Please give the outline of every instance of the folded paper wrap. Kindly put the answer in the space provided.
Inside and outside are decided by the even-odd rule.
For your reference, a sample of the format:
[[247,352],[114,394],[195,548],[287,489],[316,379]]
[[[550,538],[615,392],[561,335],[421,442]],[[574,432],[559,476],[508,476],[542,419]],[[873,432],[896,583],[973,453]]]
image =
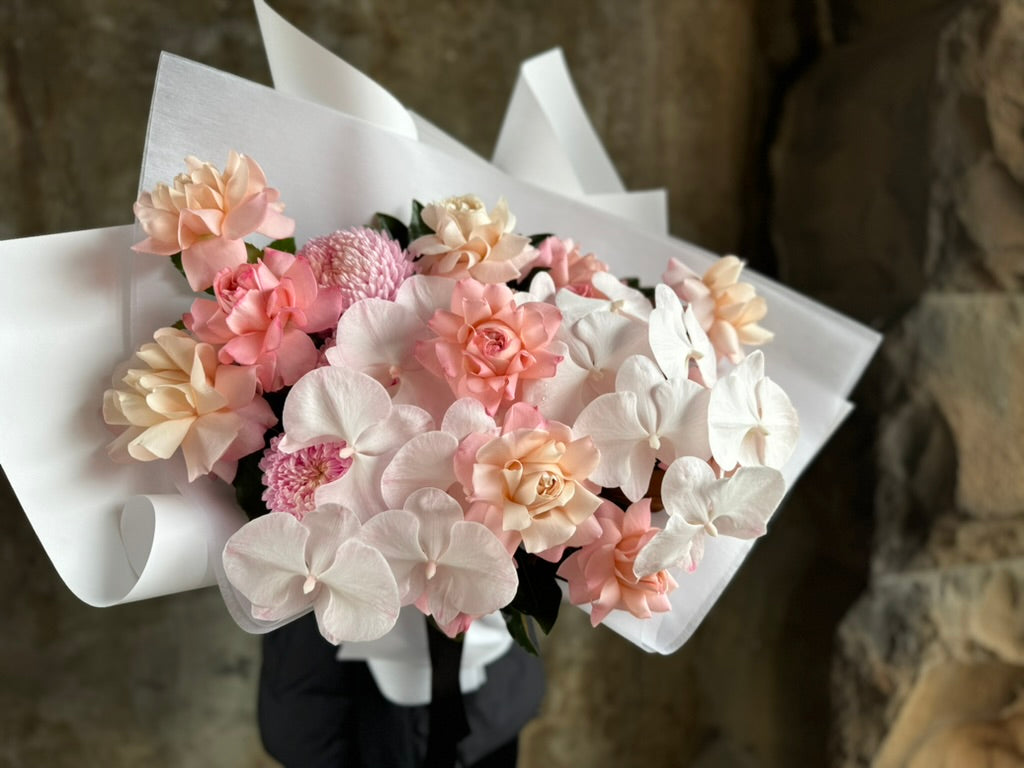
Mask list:
[[[656,283],[671,256],[702,272],[716,256],[666,235],[664,192],[629,193],[623,187],[574,93],[560,53],[549,53],[525,64],[491,165],[424,120],[405,111],[388,93],[305,37],[258,0],[256,5],[277,91],[165,53],[157,73],[140,187],[149,188],[178,174],[186,154],[220,164],[232,148],[257,158],[297,221],[297,241],[349,226],[366,224],[377,210],[405,218],[411,199],[430,200],[470,191],[491,202],[504,195],[511,203],[521,232],[554,232],[574,238],[620,273]],[[245,521],[228,486],[207,478],[188,485],[180,461],[114,465],[104,451],[110,436],[101,418],[102,394],[116,365],[187,309],[193,296],[166,259],[132,253],[127,246],[142,238],[128,226],[0,243],[0,260],[16,273],[13,284],[32,287],[5,302],[0,345],[6,369],[0,383],[0,396],[13,405],[1,414],[0,462],[52,562],[71,590],[90,605],[110,605],[219,583],[232,616],[249,632],[271,628],[252,619],[247,603],[223,580],[220,553],[227,538]],[[767,373],[785,389],[801,416],[801,441],[782,473],[793,483],[851,408],[846,398],[878,344],[878,334],[759,275],[744,273],[770,305],[767,324],[775,333]],[[672,596],[673,610],[645,621],[617,611],[604,622],[645,650],[671,654],[690,636],[741,564],[753,543],[720,537]],[[384,694],[401,703],[423,703],[430,692],[425,636],[404,620],[391,638],[342,650],[346,657],[368,658]],[[485,622],[469,633],[462,685],[470,691],[483,681],[478,671],[509,645],[501,625]],[[322,73],[334,72],[329,88]]]

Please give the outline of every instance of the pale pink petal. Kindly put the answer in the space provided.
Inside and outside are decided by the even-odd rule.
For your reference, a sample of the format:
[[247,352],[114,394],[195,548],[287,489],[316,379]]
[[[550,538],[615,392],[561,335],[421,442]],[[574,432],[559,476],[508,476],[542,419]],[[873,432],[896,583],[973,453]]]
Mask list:
[[136,437],[128,446],[129,455],[138,460],[168,459],[178,449],[195,420],[193,417],[163,421],[148,428]]
[[506,553],[501,543],[487,528],[479,523],[460,521],[451,526],[448,546],[438,563],[437,573],[428,588],[431,614],[442,624],[450,622],[460,612],[475,615],[488,614],[506,605],[514,598],[518,585],[518,579],[512,558]]
[[244,243],[239,240],[226,240],[221,237],[198,242],[182,251],[182,265],[191,288],[198,292],[210,287],[219,272],[223,269],[232,269],[246,262],[247,255]]
[[239,240],[257,231],[266,217],[268,206],[267,189],[260,193],[252,196],[241,205],[228,212],[223,220],[222,231],[225,237],[234,240]]
[[462,398],[453,402],[444,415],[441,427],[442,431],[449,433],[460,441],[470,434],[478,432],[490,432],[496,428],[494,420],[477,400],[470,398]]
[[321,633],[328,641],[337,644],[343,642],[365,642],[380,638],[392,629],[397,621],[400,608],[397,585],[385,558],[379,551],[356,539],[348,539],[338,549],[334,565],[321,575],[319,581],[327,588],[317,594],[314,608]]
[[407,605],[414,603],[423,592],[426,582],[425,565],[429,559],[419,541],[420,529],[420,519],[414,512],[402,509],[389,509],[368,520],[362,527],[359,539],[381,552],[390,567],[397,585],[400,604]]
[[434,424],[430,414],[420,408],[410,405],[399,404],[393,406],[390,413],[384,420],[367,428],[352,443],[358,452],[369,455],[390,457],[397,449],[417,435],[433,430]]
[[292,388],[285,402],[283,420],[286,434],[280,449],[287,452],[320,442],[343,440],[353,447],[363,433],[388,418],[392,408],[391,400],[384,388],[372,378],[361,373],[338,367],[329,366],[313,370],[301,378]]
[[351,457],[352,463],[344,475],[333,481],[320,486],[315,491],[314,498],[317,505],[337,504],[352,510],[363,523],[387,507],[381,494],[381,476],[387,461],[380,458],[356,453]]
[[262,617],[269,619],[286,618],[297,614],[309,606],[309,597],[303,594],[302,585],[306,575],[305,550],[310,531],[290,515],[270,513],[249,522],[230,537],[225,546],[223,557],[225,573],[231,584],[259,609]]
[[431,487],[446,490],[456,481],[453,461],[459,442],[456,437],[443,431],[434,431],[417,435],[399,449],[382,475],[381,486],[383,497],[389,508],[397,509],[403,506],[411,493],[420,488]]
[[430,320],[438,309],[450,309],[451,301],[456,282],[448,278],[419,275],[413,275],[403,282],[399,288],[395,298],[395,303],[412,310],[425,325]]
[[237,414],[230,412],[213,412],[197,418],[188,433],[181,442],[182,454],[186,462],[190,482],[203,474],[207,474],[217,461],[221,459],[235,440],[239,432],[241,420]]
[[634,448],[640,441],[647,441],[650,436],[636,418],[636,395],[632,392],[617,392],[599,397],[584,408],[573,427],[574,434],[587,435],[592,438],[600,453],[601,459],[599,466],[590,476],[593,481],[605,487],[619,487],[629,479],[629,461]]

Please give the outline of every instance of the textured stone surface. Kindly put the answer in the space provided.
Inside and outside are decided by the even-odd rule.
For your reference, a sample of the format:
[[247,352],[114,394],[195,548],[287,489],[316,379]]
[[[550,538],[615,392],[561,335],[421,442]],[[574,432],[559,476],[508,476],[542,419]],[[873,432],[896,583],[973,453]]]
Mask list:
[[1024,191],[1015,163],[1024,143],[1016,107],[1024,96],[1019,66],[1024,23],[1020,2],[967,2],[934,30],[935,74],[931,87],[925,176],[928,188],[924,249],[915,255],[920,269],[916,295],[886,336],[875,507],[876,526],[871,588],[841,623],[834,672],[834,765],[845,767],[1012,766],[1024,764],[1020,687],[1024,674],[1024,629],[1019,618],[1024,558],[1024,478],[1021,448],[1024,419],[1019,403],[1024,316],[1020,302]]

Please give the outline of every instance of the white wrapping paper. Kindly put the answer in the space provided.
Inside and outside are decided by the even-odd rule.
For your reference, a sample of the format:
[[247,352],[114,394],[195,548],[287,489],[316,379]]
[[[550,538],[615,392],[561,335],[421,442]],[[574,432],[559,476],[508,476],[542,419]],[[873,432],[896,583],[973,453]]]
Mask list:
[[[411,199],[429,200],[472,191],[491,203],[505,195],[523,232],[553,232],[573,238],[608,262],[615,273],[655,283],[672,255],[701,272],[715,256],[664,235],[664,193],[626,193],[575,97],[567,98],[561,54],[547,54],[527,64],[509,110],[509,121],[543,122],[537,145],[543,144],[553,173],[528,181],[518,180],[473,154],[435,127],[395,106],[351,105],[345,93],[373,103],[374,85],[346,65],[331,69],[358,86],[304,90],[310,72],[327,66],[328,51],[310,53],[286,22],[256,0],[276,84],[322,103],[311,103],[167,54],[160,60],[140,187],[148,188],[179,173],[186,154],[220,165],[231,148],[256,157],[296,220],[298,241],[346,226],[366,224],[377,210],[406,219]],[[130,253],[131,227],[2,242],[0,258],[16,274],[12,285],[34,286],[3,307],[0,347],[5,365],[0,394],[13,404],[0,418],[6,439],[0,447],[0,461],[57,571],[76,595],[92,605],[107,605],[213,584],[217,579],[223,542],[244,520],[227,487],[209,479],[188,486],[177,462],[114,466],[103,451],[110,436],[100,418],[101,396],[112,370],[160,326],[173,323],[192,300],[186,285],[163,258]],[[783,473],[792,484],[849,410],[848,395],[878,343],[877,334],[765,278],[749,274],[771,308],[766,323],[777,335],[766,354],[767,372],[787,391],[800,413],[802,430],[797,450]],[[672,653],[690,636],[742,562],[752,543],[722,537],[711,542],[697,572],[681,575],[671,611],[644,622],[617,611],[604,623],[648,651]],[[530,156],[509,128],[500,142],[495,160],[516,173],[533,174]],[[385,672],[382,687],[393,700],[417,704],[423,697],[422,679],[402,684],[402,674]],[[251,632],[268,628],[249,618],[247,604],[220,581],[235,620]],[[393,649],[378,652],[381,670],[395,659]],[[464,673],[463,686],[474,688],[474,673]],[[614,207],[618,219],[594,208]]]

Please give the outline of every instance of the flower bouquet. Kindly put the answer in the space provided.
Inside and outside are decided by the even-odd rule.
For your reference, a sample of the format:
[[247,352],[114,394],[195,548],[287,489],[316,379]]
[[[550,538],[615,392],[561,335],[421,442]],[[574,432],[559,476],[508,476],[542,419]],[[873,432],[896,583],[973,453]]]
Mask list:
[[[254,619],[289,620],[313,608],[322,635],[333,643],[377,640],[393,628],[402,605],[414,605],[451,638],[466,632],[475,620],[501,609],[514,638],[535,652],[525,619],[531,615],[546,632],[553,625],[562,595],[554,579],[565,579],[571,602],[589,607],[595,626],[615,609],[642,619],[673,609],[668,595],[679,586],[673,573],[696,571],[708,536],[757,537],[785,493],[781,468],[797,445],[798,415],[782,389],[764,375],[764,356],[743,349],[772,339],[759,324],[767,305],[740,276],[742,262],[726,256],[702,277],[673,258],[661,283],[645,291],[619,280],[598,257],[557,236],[522,236],[504,199],[491,210],[473,195],[414,205],[410,224],[379,213],[382,231],[356,227],[313,238],[295,252],[294,225],[256,160],[232,152],[224,171],[190,157],[187,172],[141,196],[134,209],[147,236],[134,250],[171,257],[194,291],[204,291],[174,328],[160,328],[104,398],[104,419],[124,429],[109,447],[115,459],[153,461],[182,453],[190,481],[211,472],[234,485],[252,520],[229,538],[223,554],[226,580],[251,602]],[[254,233],[277,239],[262,250],[244,239]]]
[[[4,322],[4,354],[35,375],[3,379],[3,395],[20,406],[3,414],[8,440],[0,461],[59,573],[90,604],[108,605],[217,583],[236,622],[261,632],[308,610],[344,652],[391,662],[411,655],[402,628],[424,613],[447,635],[465,633],[467,654],[482,630],[533,643],[528,617],[549,628],[563,594],[645,650],[670,653],[685,641],[723,590],[790,485],[850,409],[846,397],[877,344],[877,335],[803,297],[658,231],[658,214],[630,220],[608,213],[611,198],[636,202],[620,186],[558,186],[574,167],[554,122],[510,113],[507,125],[549,126],[552,130],[515,148],[516,129],[502,133],[500,170],[384,97],[373,109],[335,104],[326,95],[302,92],[301,61],[308,55],[321,75],[331,64],[258,3],[278,92],[165,54],[157,75],[137,212],[143,233],[117,228],[0,244],[16,283],[39,287],[31,296],[14,296],[5,310],[36,334],[30,346]],[[423,702],[430,692],[392,680],[395,700]],[[521,170],[537,171],[540,153],[559,178],[516,178],[517,152]],[[536,78],[525,77],[526,106],[546,101]],[[400,127],[381,128],[380,113],[398,114]],[[226,156],[223,170],[205,162]]]

